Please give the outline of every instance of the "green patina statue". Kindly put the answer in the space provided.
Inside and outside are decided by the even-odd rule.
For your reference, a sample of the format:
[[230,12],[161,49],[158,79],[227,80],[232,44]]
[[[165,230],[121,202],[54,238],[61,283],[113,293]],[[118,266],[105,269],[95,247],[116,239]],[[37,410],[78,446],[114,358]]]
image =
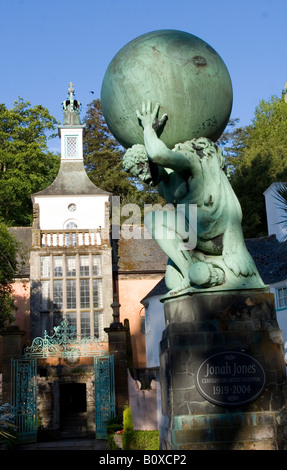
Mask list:
[[[206,137],[197,138],[178,144],[171,150],[158,138],[158,134],[166,124],[167,114],[158,120],[159,104],[153,110],[150,101],[147,104],[143,103],[141,112],[135,111],[139,122],[143,129],[144,145],[137,144],[128,149],[124,158],[125,169],[148,183],[153,183],[167,202],[174,205],[174,211],[164,211],[164,217],[156,218],[157,211],[151,211],[145,218],[146,227],[169,258],[165,279],[171,295],[188,291],[198,291],[232,289],[261,288],[265,287],[258,273],[254,262],[245,245],[241,227],[242,214],[240,205],[224,171],[224,161],[221,149]],[[195,241],[191,247],[185,243],[187,234],[195,233]],[[190,216],[189,205],[196,205],[196,218]],[[160,231],[161,236],[156,236],[156,223],[162,224],[165,229]]]
[[[101,101],[104,116],[110,130],[121,145],[127,149],[124,159],[125,169],[147,183],[155,185],[170,207],[164,207],[162,211],[152,210],[145,218],[145,225],[169,259],[166,271],[166,283],[171,295],[181,294],[186,291],[205,291],[232,289],[265,288],[245,244],[241,227],[242,214],[240,205],[225,173],[222,151],[215,143],[225,129],[232,107],[232,85],[228,70],[218,53],[203,40],[189,33],[173,30],[159,30],[142,35],[131,41],[118,52],[108,67],[102,84]],[[152,109],[151,103],[160,103],[162,118],[158,118],[159,104]],[[140,112],[136,109],[143,100],[145,102]]]

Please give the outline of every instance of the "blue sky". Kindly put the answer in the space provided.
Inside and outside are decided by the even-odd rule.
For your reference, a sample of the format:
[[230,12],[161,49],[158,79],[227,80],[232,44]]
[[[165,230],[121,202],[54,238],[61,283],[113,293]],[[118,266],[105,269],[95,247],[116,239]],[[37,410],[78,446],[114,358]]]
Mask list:
[[101,86],[106,69],[115,54],[131,40],[142,34],[159,29],[177,29],[196,35],[211,45],[223,59],[231,76],[234,96],[232,117],[239,118],[242,126],[249,124],[254,116],[254,110],[261,99],[267,100],[273,95],[280,96],[287,79],[287,0],[149,0],[0,0],[1,25],[0,30],[1,52],[0,101],[10,109],[18,96],[30,101],[32,105],[41,104],[49,109],[51,114],[62,122],[61,102],[66,98],[69,81],[74,82],[76,95],[83,105],[81,116],[85,114],[86,106],[95,98],[100,98]]

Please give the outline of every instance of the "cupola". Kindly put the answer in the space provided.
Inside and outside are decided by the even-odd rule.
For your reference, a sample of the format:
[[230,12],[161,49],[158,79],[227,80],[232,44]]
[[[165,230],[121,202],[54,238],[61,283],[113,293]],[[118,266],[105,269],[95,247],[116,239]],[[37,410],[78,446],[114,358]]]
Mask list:
[[59,127],[59,133],[61,140],[61,161],[74,160],[83,160],[83,134],[85,126],[81,124],[79,113],[80,112],[81,104],[74,96],[74,87],[71,81],[68,90],[68,97],[63,103],[63,108],[64,114],[63,125]]

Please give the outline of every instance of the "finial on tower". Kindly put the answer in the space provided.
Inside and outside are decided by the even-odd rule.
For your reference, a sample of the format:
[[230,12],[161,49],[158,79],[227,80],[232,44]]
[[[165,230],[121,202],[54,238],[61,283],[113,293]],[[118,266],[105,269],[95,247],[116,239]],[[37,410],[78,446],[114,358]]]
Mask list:
[[81,124],[79,114],[81,103],[78,101],[74,99],[74,86],[72,82],[69,83],[68,94],[68,98],[63,102],[64,118],[63,125],[79,125]]
[[68,93],[70,97],[70,101],[71,111],[73,110],[73,103],[74,89],[73,84],[71,81],[69,84]]

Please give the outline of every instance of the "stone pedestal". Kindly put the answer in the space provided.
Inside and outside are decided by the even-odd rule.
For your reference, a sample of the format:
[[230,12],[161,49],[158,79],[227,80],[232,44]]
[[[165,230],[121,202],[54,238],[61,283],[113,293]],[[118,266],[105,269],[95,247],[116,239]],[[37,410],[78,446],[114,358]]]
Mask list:
[[115,397],[116,413],[121,416],[128,401],[128,357],[127,353],[128,349],[128,339],[129,327],[119,322],[113,322],[109,328],[105,328],[105,332],[108,333],[109,347],[109,352],[114,355],[114,370],[115,392]]
[[277,323],[273,295],[265,290],[252,290],[248,291],[226,291],[188,295],[164,301],[166,325],[160,345],[160,361],[163,414],[168,416],[168,426],[160,431],[163,436],[160,445],[161,449],[186,450],[244,450],[263,449],[274,450],[282,447],[278,434],[278,423],[280,423],[280,414],[285,408],[284,388],[286,380],[286,375],[282,336]]

